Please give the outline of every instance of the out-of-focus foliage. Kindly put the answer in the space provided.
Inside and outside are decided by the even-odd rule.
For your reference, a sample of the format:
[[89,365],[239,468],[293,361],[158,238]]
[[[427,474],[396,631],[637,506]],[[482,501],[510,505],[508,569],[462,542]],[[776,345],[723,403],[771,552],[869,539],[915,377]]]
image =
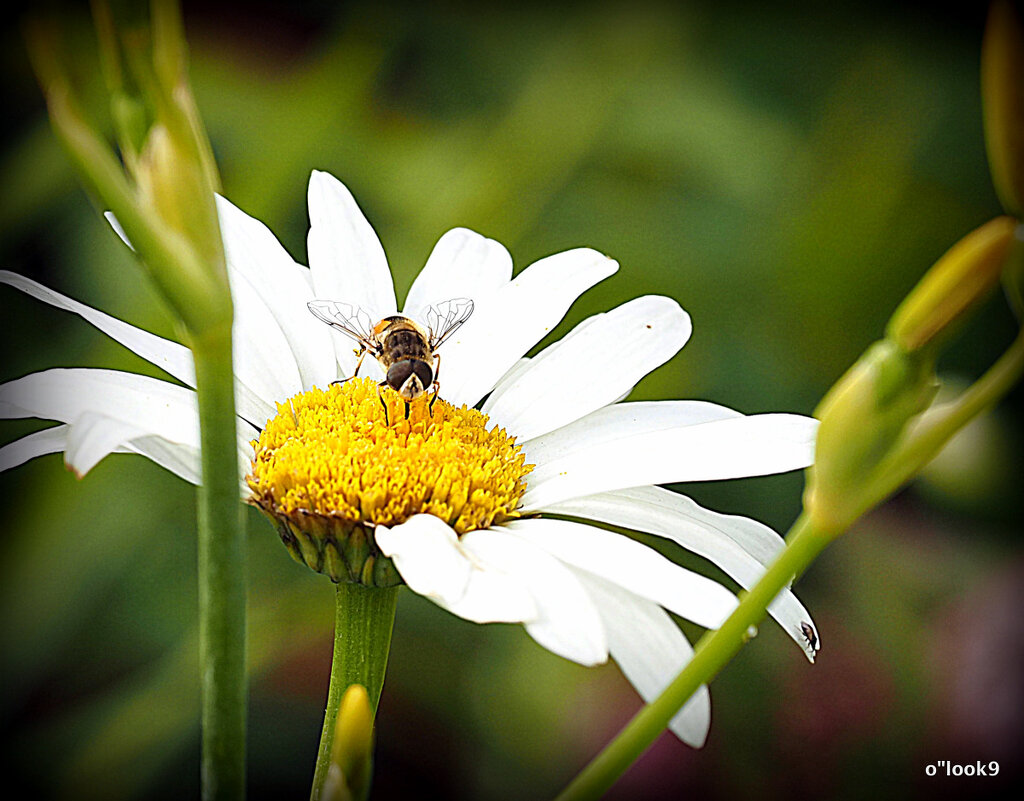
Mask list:
[[[695,336],[680,354],[637,386],[634,398],[708,398],[746,411],[810,411],[828,387],[879,333],[902,296],[953,241],[1000,211],[987,172],[977,83],[983,9],[778,7],[773,4],[703,2],[627,8],[625,4],[507,10],[369,4],[185,6],[195,90],[231,201],[268,224],[297,259],[305,261],[305,187],[312,168],[329,170],[350,186],[384,242],[402,294],[443,231],[463,224],[507,244],[518,267],[576,244],[596,247],[620,260],[622,271],[577,302],[555,338],[588,315],[649,291],[672,295],[694,316]],[[1004,777],[1020,774],[1021,706],[993,700],[1022,690],[1024,564],[1019,543],[1020,428],[1008,405],[960,436],[955,454],[828,551],[799,588],[820,627],[824,649],[813,668],[770,623],[713,686],[714,719],[708,748],[693,753],[667,735],[618,785],[620,798],[798,796],[861,798],[942,793],[923,768],[936,759],[1002,761]],[[79,482],[50,456],[1,476],[4,506],[0,585],[0,675],[4,777],[45,797],[178,798],[198,793],[194,490],[140,458],[114,455]],[[552,794],[627,718],[639,703],[614,666],[585,670],[540,650],[517,626],[472,626],[404,592],[379,719],[375,795],[527,800]],[[14,27],[6,28],[2,47],[8,120],[0,164],[0,264],[164,336],[174,336],[169,315],[85,197],[50,133]],[[332,587],[290,561],[271,528],[255,514],[250,518],[252,691],[250,773],[253,798],[302,796],[311,778],[331,652]],[[100,366],[160,374],[86,325],[4,288],[4,380],[50,366]],[[757,517],[784,531],[799,509],[799,475],[683,489],[713,508]],[[1013,336],[1010,315],[993,303],[942,363],[945,373],[972,378]],[[83,87],[100,89],[87,20],[70,11],[62,17]],[[4,423],[4,442],[34,427],[28,423]],[[709,570],[677,549],[662,546],[672,557]]]

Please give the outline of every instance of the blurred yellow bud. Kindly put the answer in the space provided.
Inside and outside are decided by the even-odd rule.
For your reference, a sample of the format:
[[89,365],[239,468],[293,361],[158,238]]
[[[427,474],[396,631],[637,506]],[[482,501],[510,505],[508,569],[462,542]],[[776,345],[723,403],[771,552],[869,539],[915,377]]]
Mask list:
[[814,415],[821,421],[817,437],[815,463],[809,470],[804,506],[820,530],[836,535],[847,528],[860,516],[916,475],[966,422],[997,399],[1016,381],[1024,367],[1024,340],[1019,338],[993,368],[957,400],[940,408],[930,408],[939,385],[934,370],[939,344],[950,335],[958,322],[979,306],[1004,276],[1012,298],[1021,243],[1015,241],[1021,229],[1015,219],[1001,216],[970,233],[940,258],[896,310],[887,327],[886,339],[873,344],[827,394]]
[[932,360],[920,354],[908,352],[892,341],[884,340],[872,345],[826,395],[814,414],[821,422],[817,437],[815,462],[808,474],[805,507],[821,530],[838,534],[878,500],[870,489],[878,467],[893,450],[909,421],[929,405],[937,388]]
[[170,128],[159,118],[150,128],[134,171],[134,175],[141,201],[155,212],[160,224],[189,240],[191,246],[199,251],[200,261],[218,263],[223,260],[222,247],[214,198],[214,189],[206,184],[201,163],[191,156],[189,143],[173,136]]
[[151,37],[134,30],[121,35],[105,2],[96,0],[94,8],[102,64],[120,153],[113,152],[104,136],[86,120],[60,59],[61,48],[55,25],[37,21],[28,24],[27,40],[34,67],[47,100],[54,130],[104,208],[112,211],[135,251],[191,336],[199,337],[214,331],[231,330],[232,308],[215,200],[219,182],[211,149],[193,100],[187,77],[187,50],[178,6],[174,0],[152,0]]
[[916,351],[939,342],[943,336],[951,333],[955,323],[984,300],[999,282],[1008,251],[1018,222],[1009,217],[999,217],[976,229],[963,238],[941,257],[901,304],[891,318],[887,328],[887,336],[907,351]]
[[372,772],[373,712],[366,689],[361,684],[352,684],[346,690],[342,698],[335,726],[335,732],[331,755],[331,763],[321,796],[322,801],[359,801],[368,797]]
[[1013,5],[1005,0],[997,0],[991,6],[982,48],[981,77],[986,145],[994,186],[1005,210],[1018,218],[1024,217],[1024,28],[1020,17]]

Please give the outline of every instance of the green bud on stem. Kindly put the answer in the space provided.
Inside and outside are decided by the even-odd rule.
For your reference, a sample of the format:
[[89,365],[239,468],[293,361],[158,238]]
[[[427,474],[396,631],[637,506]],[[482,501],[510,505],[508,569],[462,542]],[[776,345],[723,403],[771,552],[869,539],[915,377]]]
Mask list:
[[939,348],[968,314],[976,310],[1010,269],[1018,225],[1015,219],[1000,216],[970,233],[945,253],[898,307],[886,328],[886,339],[873,344],[826,395],[815,414],[821,422],[817,438],[815,463],[808,473],[805,508],[816,527],[835,536],[850,526],[857,518],[911,479],[967,420],[1001,396],[1019,373],[1019,343],[1015,343],[1000,362],[956,403],[930,410],[938,385],[935,369]]
[[935,345],[955,330],[955,324],[984,301],[999,282],[1017,222],[1009,217],[999,217],[983,225],[964,237],[945,253],[899,306],[887,326],[887,337],[911,352]]
[[321,796],[322,801],[360,801],[368,797],[372,772],[373,734],[373,723],[374,715],[366,689],[361,684],[352,684],[346,690],[342,698],[335,727],[334,740],[331,751],[331,763]]
[[804,500],[806,509],[819,529],[839,534],[876,501],[865,492],[874,471],[890,452],[910,420],[926,408],[937,390],[932,361],[920,354],[909,353],[892,341],[884,340],[873,344],[824,397],[815,414],[821,422],[817,438],[815,464],[810,468]]
[[103,73],[107,84],[120,154],[113,151],[103,135],[88,123],[59,56],[60,50],[56,27],[32,20],[27,29],[27,40],[34,67],[46,97],[54,130],[103,208],[112,211],[138,255],[191,338],[200,339],[209,331],[231,327],[232,307],[214,192],[220,187],[211,148],[199,118],[187,80],[186,47],[178,8],[174,0],[153,0],[151,36],[125,34],[120,40],[107,4],[96,0],[94,9]]
[[1024,217],[1024,27],[1019,13],[1009,1],[997,0],[991,7],[983,42],[981,65],[981,82],[986,144],[993,183],[1005,211],[1019,218]]

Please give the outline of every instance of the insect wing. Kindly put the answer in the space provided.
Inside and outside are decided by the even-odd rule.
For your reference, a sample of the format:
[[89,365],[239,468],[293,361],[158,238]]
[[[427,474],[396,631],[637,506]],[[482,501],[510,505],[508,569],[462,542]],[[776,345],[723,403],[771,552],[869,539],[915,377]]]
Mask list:
[[337,301],[315,300],[307,304],[308,308],[317,318],[350,337],[360,343],[364,348],[373,349],[376,345],[373,334],[373,318],[362,308],[348,303]]
[[425,317],[430,336],[429,343],[431,350],[435,350],[460,327],[470,317],[474,310],[474,304],[472,300],[467,298],[455,298],[450,300],[428,307]]

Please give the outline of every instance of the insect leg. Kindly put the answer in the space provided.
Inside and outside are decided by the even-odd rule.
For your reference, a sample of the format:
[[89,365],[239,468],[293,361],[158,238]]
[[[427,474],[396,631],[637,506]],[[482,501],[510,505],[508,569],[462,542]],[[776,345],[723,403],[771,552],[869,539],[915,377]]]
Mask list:
[[428,411],[432,417],[432,408],[437,399],[439,392],[439,384],[438,377],[441,359],[440,354],[435,353],[434,356],[436,364],[434,370],[434,378],[432,385],[433,394],[428,405]]
[[385,421],[385,425],[388,426],[390,425],[388,417],[388,410],[387,405],[383,397],[383,394],[379,392],[378,395],[378,399],[381,404],[384,411]]
[[368,352],[364,347],[361,351],[357,350],[356,352],[361,354],[357,363],[355,370],[351,376],[331,382],[332,385],[337,384],[343,384],[357,377],[363,360]]
[[410,411],[410,403],[407,401],[405,401],[405,419],[407,420],[409,419]]

